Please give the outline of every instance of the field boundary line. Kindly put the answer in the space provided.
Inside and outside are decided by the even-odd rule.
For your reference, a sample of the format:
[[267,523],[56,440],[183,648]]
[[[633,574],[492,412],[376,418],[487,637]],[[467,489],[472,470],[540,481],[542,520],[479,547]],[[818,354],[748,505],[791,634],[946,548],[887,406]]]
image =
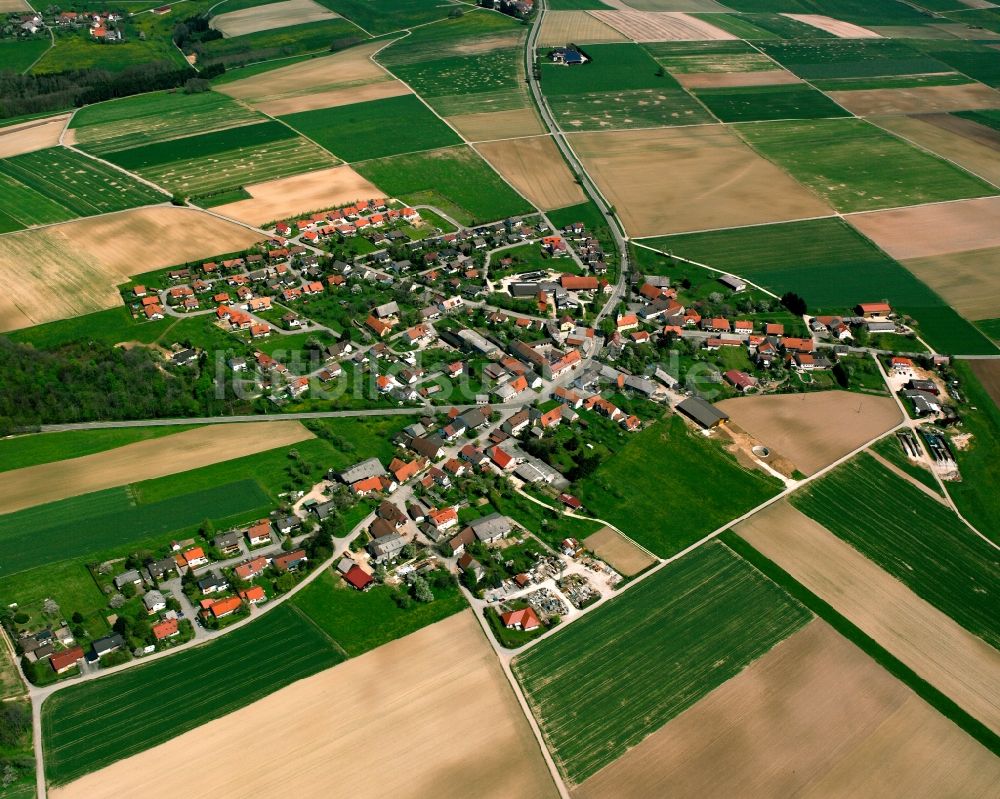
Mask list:
[[[676,255],[664,251],[638,241],[633,240],[633,244],[638,247],[661,254],[662,255],[694,265],[722,275],[733,275],[734,273],[719,269],[715,267]],[[735,275],[748,284],[763,292],[774,299],[780,299],[779,295],[741,276]]]
[[332,646],[338,653],[342,654],[345,660],[350,659],[350,655],[346,651],[328,632],[320,627],[312,618],[292,602],[290,605],[292,611],[319,632],[321,636],[328,640]]
[[712,233],[733,230],[742,230],[752,228],[791,224],[817,220],[841,218],[840,214],[834,212],[830,214],[789,219],[773,222],[750,223],[745,225],[737,225],[714,228],[707,228],[671,233],[652,234],[631,238],[632,242],[638,244],[647,240],[659,238],[706,233]]

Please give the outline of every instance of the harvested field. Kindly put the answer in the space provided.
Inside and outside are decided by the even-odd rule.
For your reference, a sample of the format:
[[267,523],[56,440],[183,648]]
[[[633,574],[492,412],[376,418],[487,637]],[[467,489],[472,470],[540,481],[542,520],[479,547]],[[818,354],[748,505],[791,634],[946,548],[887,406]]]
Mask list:
[[376,82],[304,95],[272,100],[256,104],[256,108],[273,116],[279,116],[352,104],[368,101],[390,98],[410,93],[410,89],[400,81],[387,78]]
[[915,275],[939,294],[964,317],[971,320],[979,320],[995,318],[1000,307],[1000,246],[983,249],[904,260],[902,264]]
[[1000,407],[1000,360],[970,360],[969,366],[986,391],[996,404]]
[[631,236],[645,236],[829,215],[830,208],[774,165],[759,156],[723,126],[709,125],[688,128],[569,134],[568,139],[607,198],[614,204]]
[[888,397],[872,397],[841,391],[743,397],[721,401],[717,406],[728,413],[733,421],[770,449],[790,460],[805,474],[812,475],[870,440],[878,437],[901,421],[899,410],[894,400]]
[[533,108],[469,114],[447,117],[446,121],[460,133],[467,141],[474,142],[539,134],[546,132]]
[[783,501],[773,505],[734,528],[740,536],[921,676],[994,731],[1000,730],[1000,683],[996,678],[1000,664],[1000,653],[925,601],[840,538]]
[[886,799],[955,796],[987,798],[1000,777],[1000,759],[938,713],[821,620],[816,619],[573,791],[573,799],[644,799],[651,796],[792,796],[817,799],[832,796],[877,796]]
[[657,562],[653,557],[613,529],[609,527],[604,527],[583,540],[584,546],[592,551],[600,558],[608,563],[621,574],[628,577],[638,573]]
[[334,89],[342,89],[392,79],[388,73],[371,59],[371,55],[387,45],[383,40],[359,45],[332,55],[311,59],[217,86],[218,91],[231,97],[247,101],[255,105],[277,100],[319,93]]
[[299,421],[249,423],[245,425],[212,425],[160,438],[135,443],[99,453],[0,473],[0,515],[34,506],[87,493],[194,469],[211,464],[292,444],[314,437]]
[[1000,92],[978,83],[960,85],[916,87],[912,88],[861,90],[855,91],[831,91],[828,95],[841,105],[858,116],[885,114],[931,113],[955,110],[966,110],[990,108],[1000,108]]
[[957,164],[997,186],[1000,186],[1000,132],[970,120],[965,120],[950,114],[930,114],[913,116],[893,116],[870,118],[871,122],[909,141]]
[[[194,209],[171,207],[139,209],[51,226],[40,230],[17,232],[4,237],[4,247],[0,257],[0,275],[18,274],[19,280],[5,280],[6,289],[0,296],[0,331],[13,330],[121,305],[121,298],[115,287],[132,275],[247,247],[263,238],[259,234]],[[23,267],[26,262],[33,265],[27,272]]]
[[227,38],[268,30],[340,17],[312,0],[284,0],[262,6],[257,6],[220,14],[211,18],[210,27],[219,31]]
[[827,32],[838,38],[855,39],[882,38],[879,34],[866,28],[826,16],[815,14],[802,14],[784,13],[780,15],[789,18]]
[[257,225],[294,216],[300,213],[330,208],[361,199],[384,196],[381,191],[346,164],[332,168],[247,186],[246,191],[250,193],[253,199],[243,200],[215,207],[212,211],[248,224]]
[[28,4],[23,0],[0,0],[0,13],[17,12],[30,10]]
[[64,114],[0,128],[0,158],[5,158],[32,151],[57,146],[60,136],[70,115]]
[[637,42],[734,40],[738,37],[688,14],[677,12],[666,12],[660,13],[629,10],[618,10],[614,11],[595,11],[589,12],[596,18],[622,33],[627,37]]
[[[146,793],[162,799],[181,799],[191,796],[191,781],[186,769],[159,770],[157,764],[182,761],[198,772],[199,792],[222,799],[255,796],[373,795],[373,775],[377,774],[378,794],[417,799],[432,795],[446,799],[470,796],[501,799],[513,796],[548,798],[558,795],[529,727],[473,614],[461,613],[411,635],[291,685],[274,694],[161,745],[50,792],[52,799],[99,799]],[[277,764],[295,761],[295,769],[278,768]]]
[[895,259],[909,259],[1000,246],[1000,197],[994,197],[850,215],[844,218]]
[[543,210],[584,203],[587,198],[563,159],[551,137],[541,136],[533,138],[483,143],[475,146],[476,150],[510,183],[532,203]]
[[584,11],[549,11],[544,16],[538,42],[541,47],[562,46],[570,42],[579,44],[623,41],[627,38],[618,31]]
[[687,89],[749,87],[795,84],[802,82],[800,78],[785,70],[776,69],[768,71],[733,72],[680,73],[674,75],[680,84]]

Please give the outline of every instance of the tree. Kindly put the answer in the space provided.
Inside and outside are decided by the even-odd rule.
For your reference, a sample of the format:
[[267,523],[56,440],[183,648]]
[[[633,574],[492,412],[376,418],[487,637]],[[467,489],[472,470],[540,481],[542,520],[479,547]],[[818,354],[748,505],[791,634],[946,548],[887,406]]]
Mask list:
[[804,315],[808,309],[805,300],[793,292],[786,292],[781,299],[782,304],[792,313],[798,316]]
[[51,598],[47,598],[43,603],[42,607],[44,614],[52,616],[59,614],[60,608],[58,604]]
[[285,572],[276,579],[275,586],[280,593],[286,593],[294,588],[295,584],[295,578],[291,573]]
[[73,623],[78,624],[82,624],[84,621],[84,617],[78,610],[72,614],[72,619]]
[[113,609],[119,609],[124,606],[126,602],[126,598],[120,593],[116,593],[110,598],[109,602],[109,606]]
[[404,560],[411,560],[416,557],[417,551],[416,545],[412,542],[408,543],[402,548],[401,553]]
[[434,595],[425,579],[421,576],[418,576],[413,579],[412,583],[415,597],[419,602],[428,603],[434,601]]

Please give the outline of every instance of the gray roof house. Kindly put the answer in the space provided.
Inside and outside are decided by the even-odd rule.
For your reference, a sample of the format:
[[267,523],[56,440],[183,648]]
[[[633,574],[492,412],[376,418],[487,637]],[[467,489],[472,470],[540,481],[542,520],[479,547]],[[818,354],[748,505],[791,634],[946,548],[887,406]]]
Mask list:
[[341,481],[347,484],[352,484],[360,480],[366,479],[371,477],[382,476],[386,474],[385,469],[378,458],[372,457],[356,464],[341,472],[337,475]]
[[142,600],[149,614],[157,612],[166,608],[166,600],[163,594],[157,590],[152,590],[144,593]]
[[106,654],[116,651],[125,645],[124,639],[119,633],[113,634],[93,641],[92,646],[92,651],[93,659],[97,659]]
[[493,513],[474,521],[469,524],[476,536],[479,540],[488,543],[498,540],[508,534],[511,530],[513,526],[509,518],[498,513]]
[[367,549],[377,564],[394,558],[405,545],[405,540],[397,533],[393,533],[375,539],[368,544]]
[[151,561],[147,563],[147,569],[153,579],[160,580],[166,575],[177,570],[177,563],[171,558],[167,557],[162,559]]
[[133,569],[125,572],[115,577],[113,581],[116,588],[120,590],[127,584],[141,585],[142,579],[138,571]]
[[225,553],[239,550],[242,537],[241,531],[230,531],[216,536],[213,541],[216,548]]

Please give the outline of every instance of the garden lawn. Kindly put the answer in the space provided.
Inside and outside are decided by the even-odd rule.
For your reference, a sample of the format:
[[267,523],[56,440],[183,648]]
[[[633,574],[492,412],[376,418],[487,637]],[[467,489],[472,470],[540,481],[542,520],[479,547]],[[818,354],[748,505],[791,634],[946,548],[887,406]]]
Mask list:
[[805,299],[810,312],[846,313],[865,297],[886,298],[897,308],[911,314],[918,320],[921,331],[940,351],[987,354],[995,351],[977,330],[916,277],[839,218],[820,219],[671,236],[644,240],[649,246],[744,277],[780,295],[788,291],[795,292]]
[[280,118],[285,122],[344,161],[356,161],[449,146],[462,143],[460,137],[426,107],[414,94],[293,114]]
[[601,465],[594,473],[578,483],[575,492],[593,516],[610,522],[636,541],[662,558],[672,555],[779,493],[782,484],[760,472],[744,470],[718,443],[690,430],[679,416],[671,415],[634,435],[620,451]]
[[65,148],[54,147],[23,154],[0,160],[0,213],[24,226],[45,224],[64,221],[83,216],[92,216],[165,201],[165,195],[119,171]]
[[739,125],[734,129],[764,156],[786,170],[794,177],[831,203],[838,211],[849,212],[993,195],[996,189],[953,165],[917,149],[865,121],[854,119],[790,121]]
[[1000,588],[1000,556],[996,550],[969,530],[949,508],[937,502],[907,481],[891,473],[870,457],[856,457],[792,496],[792,504],[841,538],[927,601],[994,647],[1000,646],[1000,617],[996,612]]
[[429,204],[437,207],[463,224],[468,225],[503,219],[507,217],[532,212],[531,205],[498,176],[471,148],[465,146],[362,162],[355,165],[357,171],[391,196],[400,198],[411,204]]
[[[47,777],[52,785],[62,785],[82,775],[176,737],[189,730],[245,706],[289,684],[340,663],[345,657],[323,633],[288,607],[277,607],[258,619],[214,641],[172,655],[166,658],[64,689],[47,699],[42,709],[42,729]],[[138,735],[136,721],[151,714],[156,723],[144,724]]]
[[356,656],[443,619],[467,607],[467,603],[456,584],[447,589],[434,588],[435,601],[427,603],[414,602],[409,608],[401,609],[392,598],[392,589],[384,585],[375,586],[365,592],[360,592],[348,586],[340,576],[328,569],[292,599],[292,606],[307,616],[342,648],[351,657]]
[[804,84],[696,90],[695,95],[722,122],[737,122],[788,119],[806,119],[850,116],[847,112],[824,94]]
[[665,567],[615,599],[548,638],[514,660],[512,666],[558,766],[571,784],[578,784],[614,760],[754,661],[809,620],[810,613],[791,599],[781,589],[721,544],[712,543]]

